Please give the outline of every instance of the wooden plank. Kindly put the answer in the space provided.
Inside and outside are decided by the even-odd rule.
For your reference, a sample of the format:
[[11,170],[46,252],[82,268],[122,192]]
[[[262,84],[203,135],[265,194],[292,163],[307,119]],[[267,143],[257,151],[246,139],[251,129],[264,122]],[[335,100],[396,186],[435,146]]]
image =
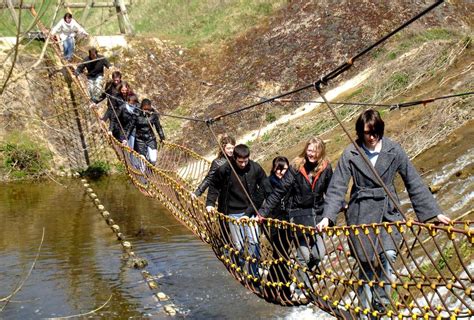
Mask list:
[[[91,1],[90,8],[99,8],[110,7],[114,7],[116,6],[114,2],[113,1],[109,2],[99,2]],[[64,3],[63,5],[64,7],[77,8],[86,8],[88,4],[89,3]],[[126,5],[130,5],[130,3],[128,2],[124,4]]]
[[[30,9],[34,8],[34,5],[32,4],[23,4],[22,3],[21,8],[19,3],[15,1],[16,2],[12,2],[12,7],[15,9]],[[1,2],[0,5],[0,9],[10,8],[9,7],[9,5],[7,3],[3,2]]]
[[[92,1],[91,5],[89,6],[92,8],[105,8],[116,7],[115,3],[113,1],[109,2],[98,2]],[[30,9],[34,8],[34,4],[22,4],[21,7],[18,1],[13,1],[12,4],[13,8],[18,9]],[[64,2],[63,7],[78,8],[85,8],[87,7],[87,3],[65,3]],[[4,0],[0,4],[0,9],[4,9],[8,8],[7,2],[6,4]],[[130,1],[124,1],[124,5],[126,6],[130,6],[132,0],[128,0]]]

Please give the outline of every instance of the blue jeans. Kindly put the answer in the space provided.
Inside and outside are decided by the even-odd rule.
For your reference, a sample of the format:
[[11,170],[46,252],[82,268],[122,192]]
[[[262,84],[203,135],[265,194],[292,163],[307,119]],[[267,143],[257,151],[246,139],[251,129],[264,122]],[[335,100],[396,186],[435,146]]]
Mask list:
[[386,282],[383,288],[376,285],[371,289],[367,283],[358,288],[358,293],[361,307],[364,309],[368,308],[372,310],[372,302],[377,302],[385,306],[390,306],[391,283],[394,279],[393,266],[397,256],[397,252],[394,250],[387,250],[379,255],[380,263],[378,266],[374,267],[374,262],[370,263],[361,263],[359,274],[359,279],[369,281],[374,280],[377,282],[382,281]]
[[[303,267],[305,266],[309,268],[309,272],[313,272],[313,266],[317,270],[321,261],[326,253],[324,241],[321,235],[317,234],[313,238],[309,236],[298,236],[297,239],[298,244],[297,251],[297,255],[296,259],[299,265]],[[309,288],[307,289],[312,289],[312,284],[307,274],[300,269],[297,272],[300,278],[305,284]]]
[[75,41],[73,37],[67,37],[63,42],[64,57],[67,61],[71,61],[73,56],[74,50]]
[[[255,277],[259,277],[258,268],[258,261],[260,257],[259,238],[259,233],[258,226],[254,226],[244,225],[242,226],[229,222],[229,227],[233,244],[239,251],[239,255],[238,259],[237,264],[241,267],[245,265],[244,250],[246,242],[248,242],[248,253],[252,258],[256,258],[258,260],[255,263],[249,262],[249,273]],[[242,217],[246,214],[242,213],[236,214],[229,214],[230,217],[237,219]]]

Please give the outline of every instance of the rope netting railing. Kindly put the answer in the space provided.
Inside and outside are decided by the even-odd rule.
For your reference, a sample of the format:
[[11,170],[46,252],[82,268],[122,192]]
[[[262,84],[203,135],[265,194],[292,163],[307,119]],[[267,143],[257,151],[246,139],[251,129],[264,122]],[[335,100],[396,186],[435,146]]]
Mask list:
[[[269,218],[260,222],[256,220],[240,221],[216,212],[208,213],[202,200],[191,197],[191,193],[209,168],[209,162],[192,151],[176,144],[164,143],[160,146],[158,166],[154,167],[134,151],[107,135],[109,142],[124,165],[131,180],[141,192],[158,200],[180,221],[196,235],[211,246],[217,257],[240,283],[267,301],[283,305],[296,305],[312,303],[334,315],[345,318],[357,318],[364,315],[372,316],[442,318],[468,318],[474,315],[473,304],[474,250],[474,221],[470,220],[455,222],[448,226],[413,221],[332,227],[319,232],[314,228]],[[378,256],[365,262],[351,252],[352,243],[356,241],[364,245],[368,252],[381,250],[382,238],[388,237],[399,249],[399,256],[390,261],[384,261]],[[375,296],[380,289],[391,293],[384,312],[361,305],[363,290],[372,290]],[[325,252],[324,257],[318,265],[311,266],[298,260],[298,251],[304,246],[310,247],[315,243],[322,244],[319,252]],[[378,264],[388,263],[394,271],[395,278],[391,279],[382,271],[367,282],[361,274],[377,269]],[[258,238],[258,243],[249,243],[250,238]],[[399,245],[399,235],[403,239]],[[243,241],[235,242],[236,237]]]
[[[110,135],[95,106],[91,105],[88,109],[94,114],[103,136],[124,166],[131,181],[142,193],[159,201],[182,223],[203,241],[210,245],[216,256],[238,282],[260,297],[271,303],[289,306],[312,304],[339,318],[352,319],[378,317],[401,318],[470,318],[474,316],[473,280],[474,276],[474,220],[454,221],[447,225],[417,222],[410,217],[404,221],[345,226],[342,220],[333,227],[327,227],[319,232],[316,228],[270,218],[242,220],[232,218],[216,211],[207,211],[203,198],[197,198],[191,194],[209,170],[210,162],[192,150],[181,145],[165,142],[159,143],[157,165],[152,165],[142,156]],[[352,66],[355,60],[443,1],[438,1],[427,9],[314,83],[292,91],[210,119],[207,123],[211,132],[213,123],[225,117],[287,96],[293,93],[326,84]],[[302,251],[314,247],[318,250],[319,263],[306,262],[301,259]],[[387,244],[398,249],[396,255],[379,255]],[[87,97],[87,91],[78,78],[72,78],[78,84],[82,94]],[[362,248],[362,255],[351,253],[355,245]],[[380,307],[373,300],[381,300],[382,296],[386,299]],[[389,275],[385,270],[393,270]]]

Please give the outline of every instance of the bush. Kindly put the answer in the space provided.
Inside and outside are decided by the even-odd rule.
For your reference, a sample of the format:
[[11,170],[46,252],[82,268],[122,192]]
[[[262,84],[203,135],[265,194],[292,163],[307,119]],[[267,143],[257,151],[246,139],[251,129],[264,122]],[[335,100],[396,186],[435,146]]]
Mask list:
[[14,178],[19,179],[31,177],[32,178],[37,178],[43,175],[49,168],[52,155],[47,149],[29,139],[26,135],[16,133],[8,136],[5,142],[0,144],[0,152],[2,155],[2,167],[7,170],[7,174]]
[[111,168],[109,163],[104,161],[95,161],[85,170],[81,171],[80,174],[81,176],[85,176],[94,180],[96,180],[100,178],[105,175],[109,174]]

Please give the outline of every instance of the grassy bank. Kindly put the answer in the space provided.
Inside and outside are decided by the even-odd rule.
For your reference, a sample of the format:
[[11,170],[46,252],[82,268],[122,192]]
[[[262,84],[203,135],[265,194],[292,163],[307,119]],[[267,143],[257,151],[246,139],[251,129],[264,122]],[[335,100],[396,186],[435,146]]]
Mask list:
[[[217,42],[224,40],[257,24],[263,19],[286,4],[289,0],[176,0],[172,1],[166,0],[134,0],[132,5],[128,7],[128,14],[137,35],[150,36],[173,40],[186,47],[190,47]],[[93,35],[109,35],[119,33],[118,25],[115,8],[96,8],[90,10],[88,17],[84,17],[82,9],[76,9],[72,11],[74,17]],[[15,26],[8,10],[0,10],[0,36],[13,36],[15,32]],[[37,11],[42,15],[42,20],[45,25],[50,26],[54,11],[56,1],[47,0],[43,7],[37,7]],[[22,16],[24,28],[32,21],[31,15],[24,9]],[[61,19],[66,10],[60,8],[56,21]]]

